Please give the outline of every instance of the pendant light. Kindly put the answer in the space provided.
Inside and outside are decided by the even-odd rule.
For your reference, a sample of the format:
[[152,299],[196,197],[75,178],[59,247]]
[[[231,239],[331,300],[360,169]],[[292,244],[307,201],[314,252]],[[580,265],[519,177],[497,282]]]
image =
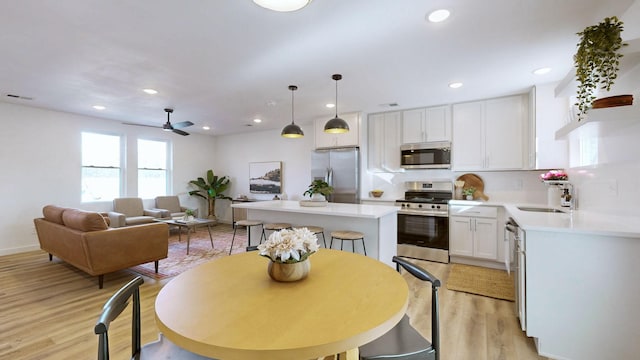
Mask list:
[[293,85],[289,85],[289,90],[291,90],[292,102],[292,108],[291,117],[292,119],[291,124],[286,125],[283,129],[281,133],[281,137],[292,138],[299,138],[305,136],[302,130],[299,126],[294,123],[294,91],[297,90],[297,86]]
[[342,79],[342,75],[338,74],[332,75],[332,79],[336,81],[336,99],[335,106],[336,112],[335,117],[327,122],[324,127],[324,132],[329,133],[345,133],[349,131],[349,127],[346,121],[338,117],[338,81]]

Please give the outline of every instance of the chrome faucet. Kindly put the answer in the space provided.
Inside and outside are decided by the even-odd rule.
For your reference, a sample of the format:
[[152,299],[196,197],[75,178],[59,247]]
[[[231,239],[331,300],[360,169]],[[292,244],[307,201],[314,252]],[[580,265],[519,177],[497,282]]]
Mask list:
[[563,193],[561,197],[561,205],[566,207],[567,206],[572,210],[577,210],[577,197],[576,190],[573,185],[574,184],[568,183],[564,183],[566,184],[562,184]]

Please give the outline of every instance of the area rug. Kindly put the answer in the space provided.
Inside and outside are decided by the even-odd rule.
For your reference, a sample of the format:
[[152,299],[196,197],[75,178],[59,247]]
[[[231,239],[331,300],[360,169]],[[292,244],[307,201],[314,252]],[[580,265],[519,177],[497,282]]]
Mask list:
[[513,280],[514,274],[508,275],[506,271],[481,267],[458,264],[452,264],[447,283],[447,289],[451,290],[458,291],[510,301],[515,301],[515,292]]
[[[180,242],[177,229],[171,230],[171,234],[169,239],[168,258],[159,261],[159,266],[158,273],[155,273],[153,262],[139,265],[129,269],[135,272],[156,279],[163,279],[175,276],[196,266],[211,260],[229,255],[229,251],[233,235],[233,229],[231,225],[227,224],[219,224],[211,228],[211,232],[213,240],[213,248],[212,248],[208,232],[206,227],[199,228],[190,234],[190,240],[189,253],[187,256],[187,236],[183,229]],[[247,244],[246,230],[243,228],[238,228],[233,248],[232,254],[245,251]]]

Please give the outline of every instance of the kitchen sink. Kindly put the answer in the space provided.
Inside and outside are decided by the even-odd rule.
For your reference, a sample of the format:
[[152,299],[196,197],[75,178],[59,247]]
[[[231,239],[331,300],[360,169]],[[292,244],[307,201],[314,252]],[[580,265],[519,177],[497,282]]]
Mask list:
[[524,207],[517,207],[519,210],[524,211],[536,212],[553,213],[565,213],[565,211],[560,210],[553,208],[533,207],[528,207],[522,206]]

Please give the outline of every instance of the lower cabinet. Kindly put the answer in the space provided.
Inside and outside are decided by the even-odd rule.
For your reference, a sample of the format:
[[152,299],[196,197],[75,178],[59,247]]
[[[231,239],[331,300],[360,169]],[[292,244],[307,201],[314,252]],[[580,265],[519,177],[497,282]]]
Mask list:
[[497,223],[497,209],[494,207],[470,206],[462,206],[454,205],[449,207],[450,215],[449,219],[450,251],[450,255],[455,256],[462,256],[490,260],[498,260]]

